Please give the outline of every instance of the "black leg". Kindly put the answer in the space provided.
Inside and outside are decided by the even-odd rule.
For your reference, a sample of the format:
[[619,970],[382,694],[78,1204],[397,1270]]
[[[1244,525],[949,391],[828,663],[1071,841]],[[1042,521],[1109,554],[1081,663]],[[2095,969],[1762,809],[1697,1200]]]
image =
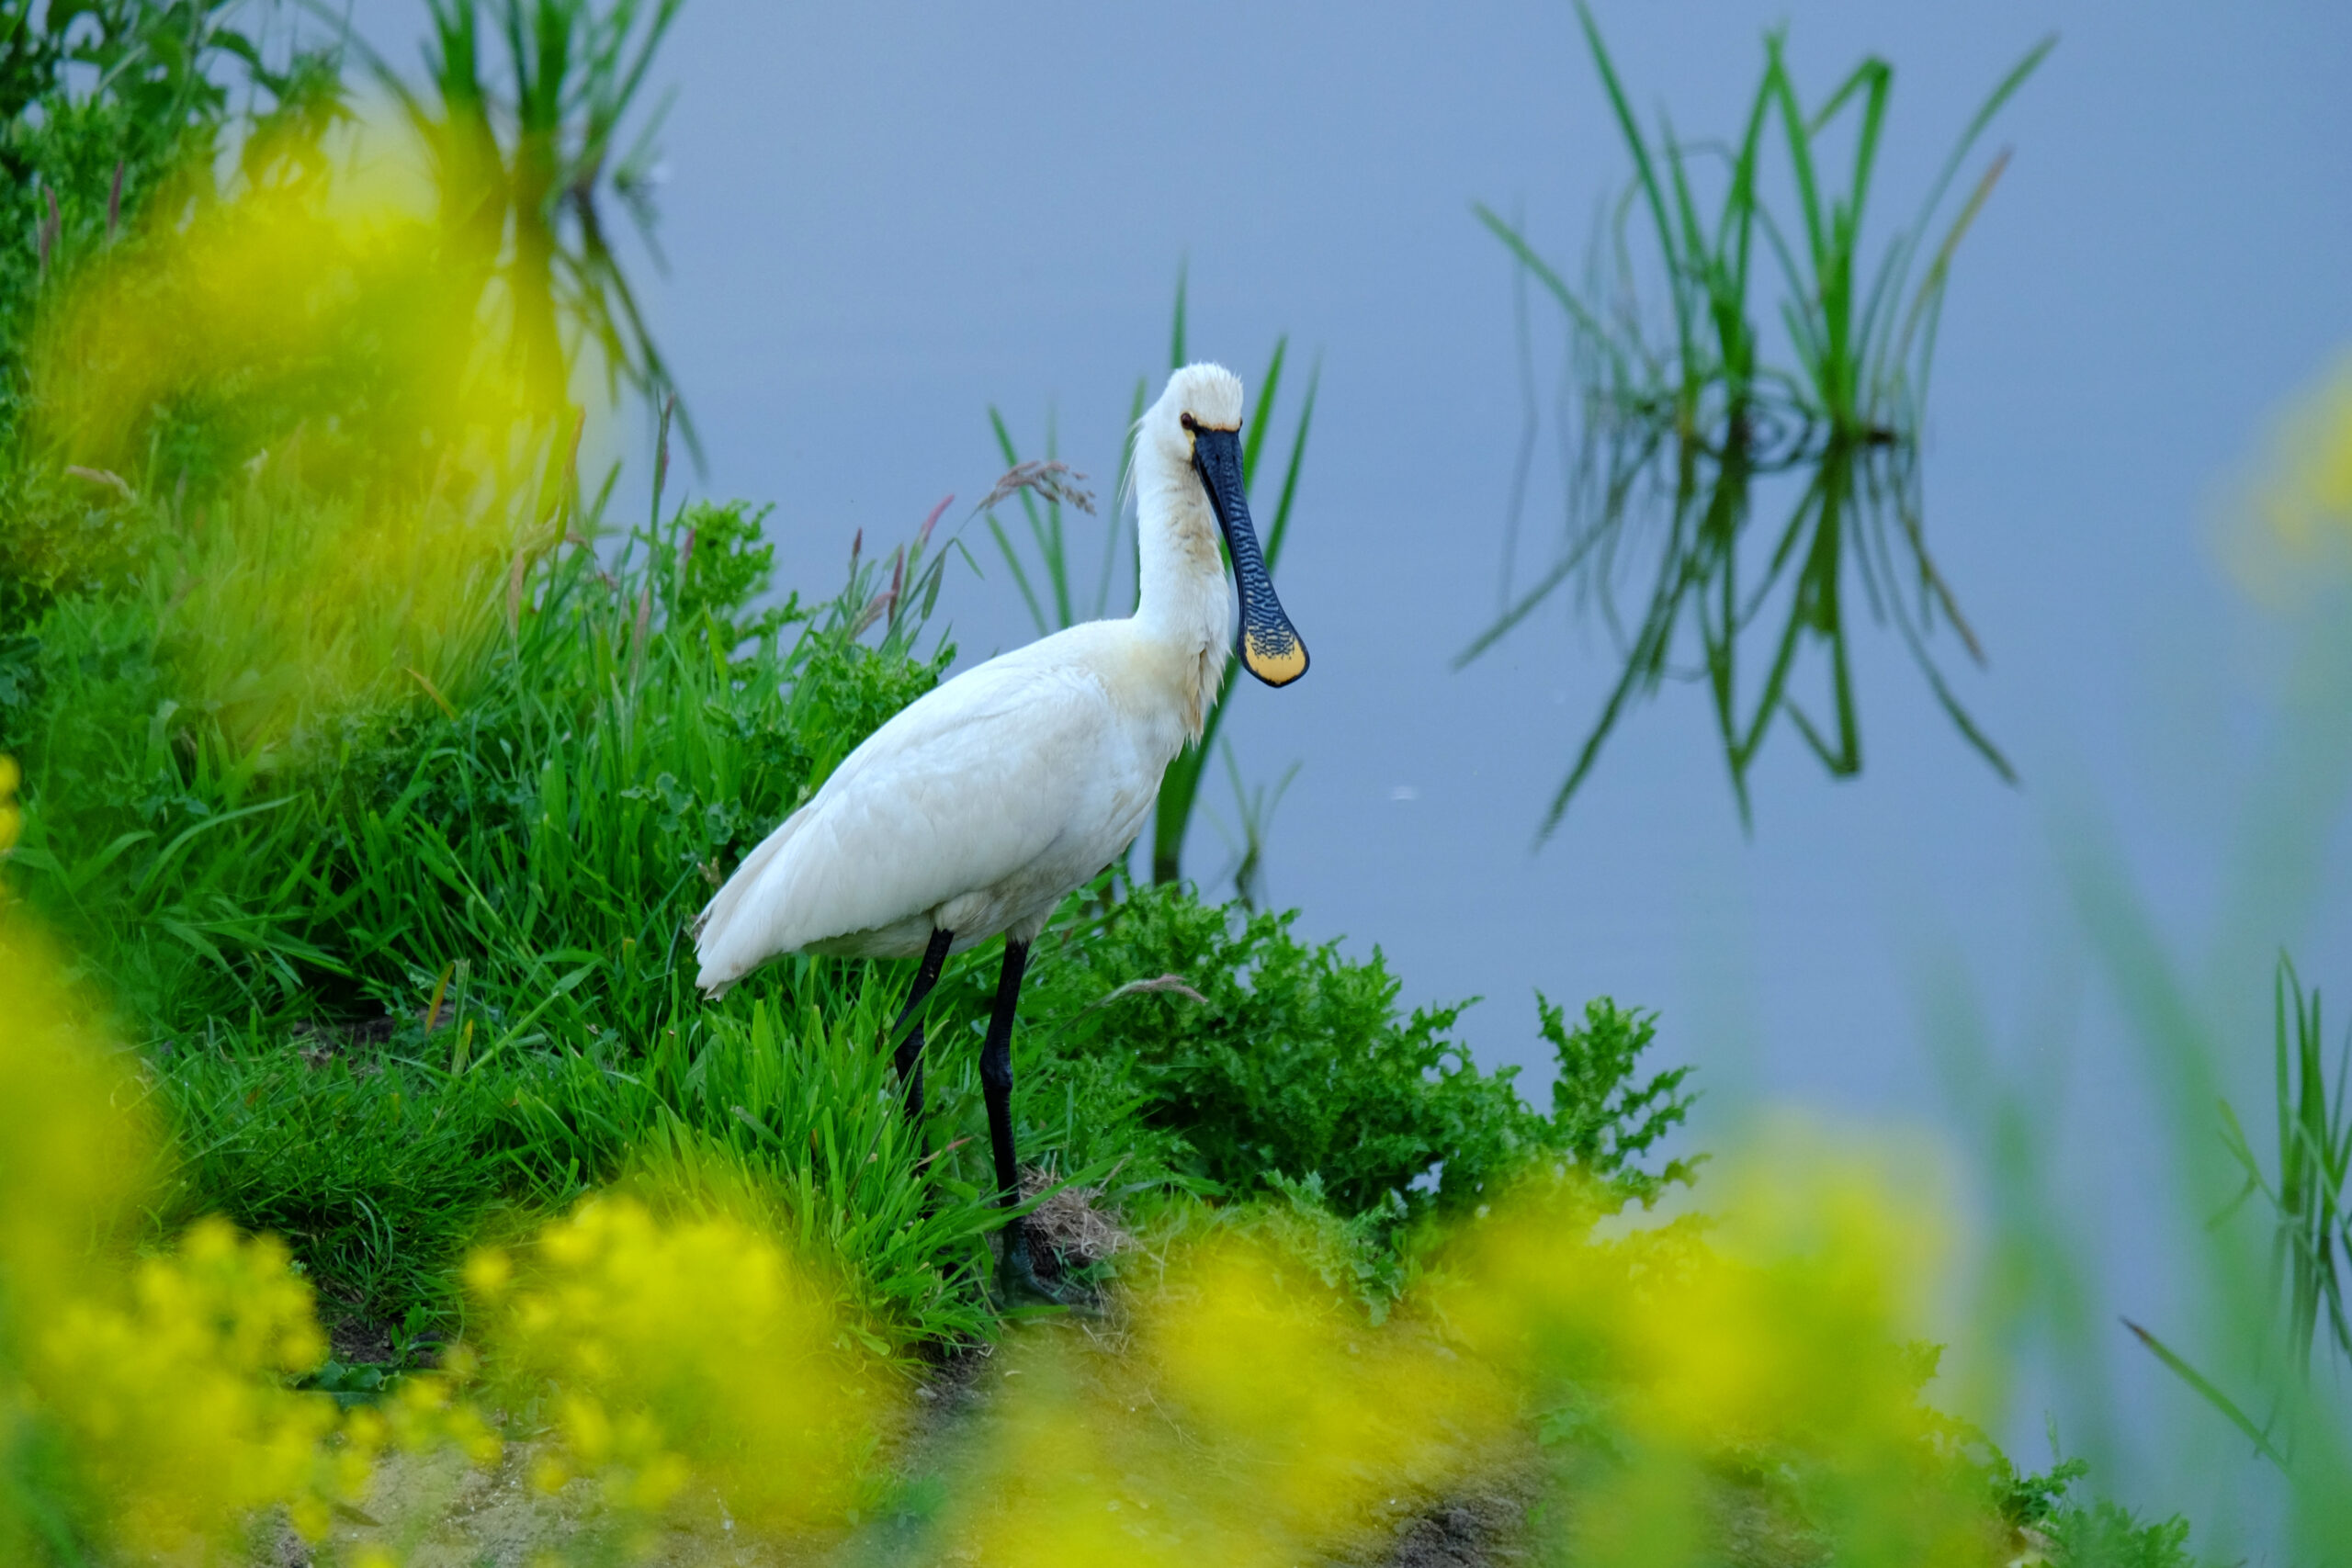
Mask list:
[[[1012,1076],[1010,1043],[1029,946],[1008,939],[994,1007],[979,1063],[1001,1206],[1011,1209],[1019,1203],[1019,1182],[1012,1109]],[[1018,1216],[1009,1217],[1001,1229],[1002,1248],[1001,1275],[1009,1294],[1016,1292],[1058,1302],[1060,1295],[1037,1279],[1024,1224]]]
[[[1018,1177],[1012,1116],[1011,1093],[1013,1083],[1009,1043],[1027,957],[1027,944],[1007,940],[998,990],[979,1063],[1001,1206],[1012,1207],[1019,1201]],[[1007,1225],[1008,1241],[1012,1234],[1012,1225]]]
[[909,1121],[919,1123],[924,1109],[922,1055],[924,1040],[920,1010],[937,982],[953,940],[953,933],[945,930],[933,930],[905,1006],[890,1032],[894,1036],[906,1028],[910,1018],[916,1021],[894,1051],[894,1065],[905,1090],[905,1113]]

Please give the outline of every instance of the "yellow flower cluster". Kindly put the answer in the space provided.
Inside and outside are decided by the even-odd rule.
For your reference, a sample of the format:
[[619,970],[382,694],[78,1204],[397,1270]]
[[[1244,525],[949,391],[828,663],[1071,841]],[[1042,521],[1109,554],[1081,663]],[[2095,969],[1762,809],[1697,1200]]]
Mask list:
[[517,1395],[541,1397],[557,1442],[533,1476],[543,1490],[559,1490],[575,1475],[593,1477],[612,1507],[644,1517],[664,1510],[695,1481],[714,1490],[730,1515],[760,1529],[794,1530],[839,1522],[854,1500],[874,1437],[883,1371],[839,1323],[831,1296],[767,1235],[729,1215],[664,1222],[636,1197],[593,1198],[545,1230],[523,1255],[483,1248],[468,1261],[467,1282],[490,1324],[486,1344],[493,1369],[517,1382]]
[[514,325],[492,263],[476,253],[474,231],[438,210],[429,154],[404,137],[357,123],[319,142],[322,179],[251,186],[141,235],[86,271],[39,324],[29,353],[43,434],[78,461],[131,468],[154,407],[235,378],[246,439],[303,442],[306,474],[336,483],[348,465],[413,480],[462,486],[505,465],[518,431],[560,420],[570,405],[561,379],[514,352]]
[[1839,1562],[1899,1565],[1991,1561],[1985,1499],[1955,1450],[1958,1428],[1921,1402],[1924,1359],[1903,1340],[1941,1231],[1928,1212],[1893,1202],[1879,1172],[1779,1158],[1707,1237],[1682,1223],[1599,1239],[1594,1195],[1572,1183],[1530,1188],[1464,1226],[1436,1254],[1426,1283],[1380,1326],[1277,1248],[1227,1241],[1198,1247],[1130,1298],[1124,1336],[1041,1335],[982,1372],[996,1403],[958,1475],[946,1529],[988,1564],[1282,1564],[1365,1547],[1364,1534],[1441,1499],[1466,1475],[1523,1465],[1529,1422],[1569,1408],[1581,1424],[1561,1437],[1558,1509],[1589,1560],[1675,1564],[1716,1560],[1726,1479],[1769,1461],[1785,1489],[1786,1529],[1822,1540]]
[[0,1562],[28,1561],[31,1532],[70,1529],[116,1548],[177,1554],[234,1538],[261,1508],[283,1506],[304,1535],[325,1535],[334,1507],[363,1497],[380,1449],[454,1444],[482,1461],[496,1458],[497,1440],[439,1378],[407,1379],[382,1409],[342,1417],[329,1396],[295,1391],[289,1380],[317,1367],[327,1353],[309,1287],[277,1238],[245,1237],[218,1217],[191,1225],[171,1256],[132,1257],[154,1163],[155,1134],[141,1109],[145,1086],[127,1055],[104,1049],[75,1020],[56,954],[13,913],[0,908],[0,1456],[36,1449],[58,1458],[37,1499],[22,1485],[0,1486]]
[[945,1528],[988,1564],[1290,1564],[1349,1544],[1401,1497],[1417,1506],[1493,1452],[1506,1436],[1512,1408],[1486,1370],[1447,1349],[1420,1325],[1396,1319],[1380,1327],[1280,1246],[1229,1239],[1197,1247],[1127,1303],[1127,1332],[1107,1339],[1071,1329],[1039,1337],[995,1358],[980,1374],[995,1409],[972,1438]]
[[1186,1287],[1147,1317],[1140,1345],[1164,1382],[1165,1394],[1230,1453],[1238,1472],[1257,1478],[1250,1510],[1285,1534],[1302,1540],[1328,1539],[1364,1514],[1383,1490],[1434,1488],[1499,1435],[1510,1408],[1485,1370],[1442,1349],[1420,1325],[1405,1318],[1375,1330],[1358,1308],[1318,1280],[1299,1277],[1288,1260],[1248,1246],[1212,1247],[1188,1261]]
[[1984,1495],[1958,1452],[1962,1428],[1921,1400],[1934,1361],[1905,1337],[1934,1275],[1944,1228],[1929,1209],[1894,1201],[1886,1172],[1859,1160],[1840,1163],[1784,1146],[1735,1190],[1721,1219],[1705,1238],[1686,1224],[1636,1232],[1608,1243],[1590,1239],[1591,1205],[1573,1187],[1529,1190],[1462,1236],[1442,1291],[1444,1313],[1463,1346],[1522,1391],[1576,1390],[1611,1450],[1612,1462],[1577,1471],[1573,1507],[1589,1548],[1606,1561],[1702,1561],[1715,1546],[1702,1536],[1724,1474],[1767,1456],[1838,1562],[1868,1563],[1984,1562],[1991,1547]]
[[401,1377],[388,1398],[377,1405],[355,1408],[345,1419],[346,1451],[369,1464],[390,1447],[411,1454],[452,1448],[481,1467],[495,1465],[503,1454],[503,1439],[490,1427],[476,1405],[458,1393],[478,1369],[471,1352],[460,1345],[449,1352],[439,1373],[412,1373]]
[[63,960],[13,907],[0,899],[0,1286],[7,1294],[0,1323],[19,1338],[33,1325],[56,1321],[67,1303],[119,1284],[135,1235],[137,1201],[152,1179],[156,1136],[146,1111],[146,1089],[128,1055],[102,1048],[81,1024],[74,1000],[59,982]]
[[226,1221],[208,1218],[188,1230],[176,1255],[141,1262],[127,1302],[76,1299],[40,1335],[28,1372],[44,1404],[82,1459],[83,1478],[112,1503],[113,1526],[129,1542],[159,1551],[214,1533],[226,1519],[272,1503],[290,1502],[298,1526],[314,1539],[327,1529],[329,1501],[354,1495],[366,1483],[366,1471],[336,1463],[326,1446],[339,1418],[330,1397],[292,1392],[283,1380],[313,1370],[326,1356],[307,1283],[291,1272],[284,1247],[274,1238],[242,1238]]

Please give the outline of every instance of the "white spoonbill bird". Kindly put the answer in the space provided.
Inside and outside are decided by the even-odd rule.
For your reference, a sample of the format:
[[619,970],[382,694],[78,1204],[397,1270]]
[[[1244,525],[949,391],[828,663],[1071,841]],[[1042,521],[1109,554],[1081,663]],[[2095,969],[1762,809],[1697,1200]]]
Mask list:
[[[1236,642],[1246,669],[1269,685],[1284,686],[1306,672],[1308,655],[1274,593],[1253,528],[1243,488],[1241,381],[1224,367],[1201,363],[1178,369],[1135,432],[1140,593],[1133,616],[1075,626],[955,676],[895,716],[852,752],[814,795],[756,847],[696,919],[699,986],[716,997],[769,958],[793,953],[922,959],[899,1028],[918,1012],[948,955],[1003,933],[1007,944],[980,1064],[1001,1204],[1017,1204],[1010,1038],[1030,945],[1062,899],[1123,853],[1147,820],[1167,765],[1188,740],[1197,740]],[[1041,1291],[1019,1217],[1006,1218],[1001,1263],[1008,1285]],[[922,1113],[921,1022],[895,1054],[911,1117]],[[1229,593],[1218,544],[1221,529],[1238,592]]]

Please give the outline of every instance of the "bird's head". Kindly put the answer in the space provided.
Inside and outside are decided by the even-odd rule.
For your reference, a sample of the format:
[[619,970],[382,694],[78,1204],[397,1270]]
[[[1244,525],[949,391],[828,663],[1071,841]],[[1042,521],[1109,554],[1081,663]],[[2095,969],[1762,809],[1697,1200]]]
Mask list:
[[1202,363],[1184,367],[1172,372],[1161,397],[1145,416],[1147,437],[1164,453],[1187,466],[1192,462],[1196,429],[1210,429],[1238,433],[1243,425],[1244,389],[1239,378],[1219,365]]
[[1137,434],[1138,444],[1159,456],[1170,472],[1189,472],[1217,520],[1232,566],[1239,607],[1238,649],[1245,666],[1260,680],[1277,688],[1297,680],[1308,668],[1308,653],[1277,598],[1253,527],[1245,491],[1242,433],[1244,392],[1240,378],[1218,365],[1196,363],[1173,371],[1160,400],[1145,414]]

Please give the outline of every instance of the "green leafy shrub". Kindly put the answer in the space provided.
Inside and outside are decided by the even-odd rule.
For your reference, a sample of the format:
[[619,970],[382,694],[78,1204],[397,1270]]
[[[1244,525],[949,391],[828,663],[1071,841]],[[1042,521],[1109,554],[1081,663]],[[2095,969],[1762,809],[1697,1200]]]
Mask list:
[[1634,1163],[1688,1112],[1681,1067],[1634,1083],[1634,1062],[1653,1037],[1651,1018],[1597,1000],[1573,1031],[1559,1010],[1539,999],[1543,1031],[1561,1062],[1551,1116],[1538,1113],[1519,1096],[1514,1067],[1482,1073],[1452,1032],[1464,1005],[1399,1011],[1398,983],[1377,951],[1362,964],[1291,934],[1295,914],[1250,913],[1204,903],[1179,887],[1136,887],[1094,922],[1041,943],[1023,1004],[1031,1066],[1040,1083],[1080,1087],[1107,1107],[1136,1105],[1145,1124],[1175,1139],[1175,1166],[1237,1194],[1302,1181],[1340,1213],[1408,1215],[1480,1201],[1533,1160],[1567,1161],[1641,1199],[1689,1173],[1679,1161],[1653,1175]]
[[1538,989],[1539,1034],[1553,1046],[1557,1070],[1551,1090],[1553,1109],[1543,1147],[1645,1203],[1656,1198],[1668,1183],[1688,1182],[1705,1156],[1671,1160],[1655,1175],[1634,1164],[1683,1121],[1695,1097],[1679,1092],[1691,1070],[1687,1065],[1658,1073],[1636,1085],[1634,1064],[1656,1039],[1656,1013],[1620,1008],[1608,997],[1588,1002],[1581,1024],[1569,1025],[1565,1009],[1554,1004]]
[[2177,1516],[2143,1524],[2128,1510],[2105,1499],[2086,1503],[2069,1497],[2074,1485],[2090,1472],[2089,1462],[2079,1458],[2062,1461],[2041,1474],[2024,1474],[1988,1443],[1983,1443],[1988,1486],[1998,1516],[2026,1542],[2040,1549],[2058,1568],[2192,1568],[2199,1560],[2187,1549],[2189,1523]]
[[233,748],[204,705],[184,700],[154,595],[140,591],[127,595],[77,594],[57,600],[25,639],[15,705],[0,708],[0,740],[25,767],[25,835],[9,859],[10,886],[72,942],[78,956],[122,1009],[121,1032],[143,1041],[164,1029],[198,1027],[206,1017],[282,1012],[311,976],[335,967],[308,935],[333,915],[315,907],[308,879],[322,849],[273,757]]
[[2187,1547],[2190,1526],[2187,1519],[2175,1515],[2160,1522],[2142,1523],[2130,1510],[2104,1499],[2090,1504],[2067,1506],[2053,1518],[2048,1531],[2052,1546],[2052,1560],[2069,1568],[2191,1568],[2198,1561]]

